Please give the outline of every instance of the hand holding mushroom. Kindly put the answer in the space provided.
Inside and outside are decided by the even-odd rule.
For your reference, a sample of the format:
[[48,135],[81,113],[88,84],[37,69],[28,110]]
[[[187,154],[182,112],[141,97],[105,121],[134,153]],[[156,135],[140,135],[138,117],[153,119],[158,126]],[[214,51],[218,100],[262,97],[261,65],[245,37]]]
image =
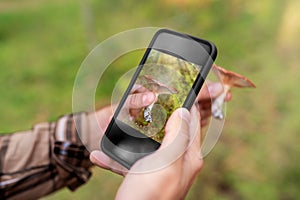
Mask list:
[[[157,99],[160,94],[175,94],[179,92],[174,88],[165,84],[162,83],[157,80],[153,77],[149,75],[145,75],[143,76],[147,81],[147,85],[150,90],[155,94],[156,98]],[[151,111],[155,102],[154,101],[151,105],[147,106],[147,107],[144,111],[144,118],[146,122],[152,122],[152,120]]]
[[237,87],[241,88],[248,87],[254,88],[256,87],[252,81],[241,75],[231,71],[229,71],[214,64],[212,68],[213,72],[217,75],[223,84],[224,86],[223,92],[213,101],[212,106],[212,114],[214,118],[219,119],[224,119],[223,108],[223,106],[224,100],[227,94],[232,87]]

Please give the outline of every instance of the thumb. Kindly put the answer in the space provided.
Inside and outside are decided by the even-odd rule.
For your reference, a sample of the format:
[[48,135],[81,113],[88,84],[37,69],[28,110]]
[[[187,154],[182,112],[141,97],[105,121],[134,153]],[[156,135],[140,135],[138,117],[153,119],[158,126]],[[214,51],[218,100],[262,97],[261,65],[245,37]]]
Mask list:
[[115,161],[113,160],[101,151],[97,150],[95,150],[91,152],[90,157],[90,161],[94,164],[104,169],[111,170],[111,171],[121,175],[125,175],[126,174],[128,170],[124,167]]
[[202,87],[198,96],[197,99],[199,101],[207,99],[213,99],[217,97],[221,94],[223,90],[223,86],[222,83],[218,82],[211,82],[207,81],[205,85]]
[[191,118],[190,116],[190,112],[185,108],[180,108],[176,110],[175,110],[167,122],[165,129],[165,136],[162,143],[162,148],[168,146],[177,140],[180,140],[180,145],[175,147],[177,148],[184,151],[188,144],[189,140],[189,123]]
[[155,152],[137,161],[130,171],[133,172],[149,172],[155,170],[160,169],[171,164],[172,163],[177,160],[183,160],[179,159],[186,150],[189,144],[190,139],[189,128],[190,114],[188,110],[184,108],[179,108],[173,112],[168,121],[165,128],[165,136],[159,149]]

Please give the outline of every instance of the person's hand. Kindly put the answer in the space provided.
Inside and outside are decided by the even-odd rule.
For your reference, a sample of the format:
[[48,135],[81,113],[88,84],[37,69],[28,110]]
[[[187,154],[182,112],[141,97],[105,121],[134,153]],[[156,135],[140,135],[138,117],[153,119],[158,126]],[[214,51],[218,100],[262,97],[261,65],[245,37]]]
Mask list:
[[[144,87],[138,84],[134,85],[132,91],[128,97],[124,105],[124,108],[128,109],[130,113],[130,114],[135,115],[136,112],[139,112],[139,110],[151,104],[155,101],[156,101],[156,97],[155,94]],[[97,111],[97,113],[98,121],[101,127],[101,130],[105,131],[114,113],[113,113],[116,107],[116,105],[110,105],[112,106],[107,106]],[[102,135],[105,133],[101,133]]]
[[[125,111],[125,117],[127,113],[128,110],[130,117],[131,117],[135,118],[142,110],[144,108],[148,106],[157,100],[157,98],[155,94],[146,88],[141,85],[135,84],[123,107],[123,111]],[[120,116],[122,113],[122,111],[121,111]]]
[[[223,85],[219,82],[211,82],[207,81],[203,86],[200,91],[196,99],[196,103],[197,102],[199,106],[198,107],[200,112],[201,118],[201,126],[203,127],[207,125],[208,124],[211,117],[211,107],[212,101],[216,98],[222,93],[223,89]],[[231,93],[229,92],[226,97],[225,100],[226,101],[230,101],[231,99]]]
[[[191,109],[191,113],[187,110],[183,108],[177,109],[170,117],[166,125],[166,134],[161,146],[156,152],[137,161],[125,177],[117,193],[116,199],[183,199],[186,195],[199,171],[202,169],[203,161],[200,152],[200,120],[198,111],[195,106]],[[159,162],[163,156],[163,160],[174,160],[178,155],[182,155],[180,157],[168,165],[161,169],[147,173],[134,173],[136,172],[143,171],[144,166],[153,166],[153,162]],[[167,148],[167,152],[162,151]]]
[[[125,111],[124,115],[127,116],[127,111],[129,111],[129,114],[134,117],[138,113],[139,113],[141,109],[151,104],[157,100],[157,98],[154,93],[150,91],[144,87],[136,84],[133,88],[124,105]],[[98,150],[92,152],[90,157],[92,162],[98,166],[102,168],[110,170],[119,174],[124,175],[128,170],[124,167],[106,155],[102,151]],[[97,112],[97,116],[98,120],[101,130],[105,131],[113,115],[113,110],[116,110],[112,106],[108,106],[101,109]],[[100,133],[102,138],[104,133]],[[122,116],[122,110],[120,114]]]
[[[196,99],[200,113],[201,117],[201,126],[203,127],[207,125],[211,116],[211,104],[213,100],[221,94],[223,90],[223,85],[219,82],[206,82],[201,89]],[[125,106],[130,109],[130,113],[133,115],[140,111],[138,110],[149,105],[157,99],[154,94],[145,88],[139,85],[134,85],[132,92],[127,99]],[[113,115],[113,110],[116,110],[111,107],[117,105],[108,106],[101,109],[97,112],[100,126],[102,130],[106,130],[107,127]],[[228,93],[225,99],[228,102],[231,98],[231,93]]]
[[[196,103],[198,103],[198,110],[200,111],[201,119],[201,125],[202,127],[208,124],[211,114],[211,102],[222,92],[223,88],[221,83],[217,82],[218,83],[207,82],[202,88],[198,96],[197,95]],[[91,153],[90,158],[93,163],[98,166],[102,168],[110,170],[117,173],[121,175],[126,175],[127,169],[109,157],[100,150],[96,150]],[[125,106],[138,109],[146,106],[151,104],[156,99],[151,99],[151,94],[152,93],[138,86],[133,89],[134,93],[130,94]],[[97,113],[97,115],[101,130],[105,131],[113,115],[113,109],[110,105],[101,109]],[[229,93],[226,98],[228,102],[231,98],[231,94]],[[146,93],[149,98],[145,98],[145,91],[149,93]],[[100,133],[102,138],[104,133]],[[145,102],[142,102],[144,98]]]

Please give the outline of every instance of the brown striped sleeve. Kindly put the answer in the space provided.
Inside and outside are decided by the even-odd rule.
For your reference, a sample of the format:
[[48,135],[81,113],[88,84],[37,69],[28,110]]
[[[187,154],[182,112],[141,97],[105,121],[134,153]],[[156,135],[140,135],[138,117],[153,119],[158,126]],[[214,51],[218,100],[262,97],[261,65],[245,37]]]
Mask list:
[[64,187],[67,187],[73,191],[90,179],[91,174],[89,170],[92,165],[89,159],[89,153],[86,146],[93,148],[99,148],[100,141],[100,137],[97,133],[97,124],[95,114],[91,113],[77,113],[63,116],[59,118],[57,122],[49,123],[41,123],[34,126],[32,130],[26,131],[0,136],[0,199],[36,199],[51,193]]
[[93,112],[89,113],[82,112],[82,113],[67,115],[63,116],[58,120],[57,125],[54,136],[56,141],[71,141],[74,143],[79,143],[85,146],[89,151],[94,150],[100,148],[101,134],[104,131],[100,129],[97,119],[96,113]]

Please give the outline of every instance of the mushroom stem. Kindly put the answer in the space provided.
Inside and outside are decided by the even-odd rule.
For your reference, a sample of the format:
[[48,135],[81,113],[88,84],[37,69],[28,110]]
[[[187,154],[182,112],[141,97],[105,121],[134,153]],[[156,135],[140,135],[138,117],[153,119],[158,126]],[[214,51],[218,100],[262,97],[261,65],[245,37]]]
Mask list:
[[144,75],[142,76],[146,79],[148,87],[150,87],[149,89],[154,93],[156,97],[156,101],[154,101],[151,105],[147,106],[145,110],[144,111],[144,118],[146,122],[152,122],[152,119],[151,112],[155,102],[157,101],[159,94],[175,94],[179,91],[172,87],[160,82],[150,75]]
[[222,120],[223,118],[224,120],[223,106],[225,99],[226,96],[231,87],[230,86],[225,84],[223,90],[222,94],[219,95],[212,103],[212,114],[214,118]]
[[[146,107],[146,109],[144,111],[144,118],[146,122],[150,122],[150,124],[153,120],[152,119],[152,114],[151,112],[155,102],[157,101],[154,101],[153,103]],[[156,99],[158,99],[159,94],[157,93],[155,93]]]

